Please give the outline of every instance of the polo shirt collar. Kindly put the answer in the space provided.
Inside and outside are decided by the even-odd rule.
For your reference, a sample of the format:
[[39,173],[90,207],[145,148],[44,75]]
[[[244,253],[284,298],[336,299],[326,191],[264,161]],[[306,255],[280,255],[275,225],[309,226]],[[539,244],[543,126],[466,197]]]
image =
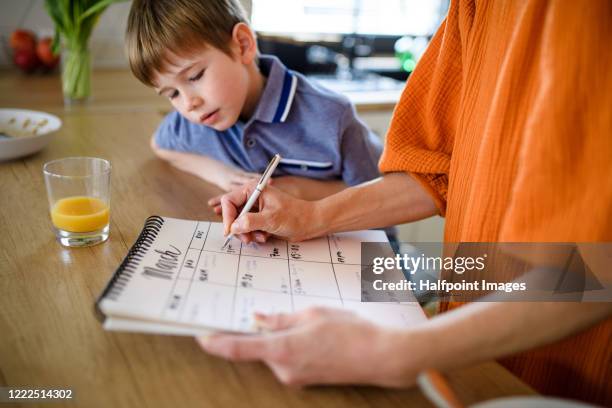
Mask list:
[[252,119],[268,123],[276,123],[285,122],[293,103],[297,85],[297,76],[285,67],[277,57],[262,55],[259,58],[259,66],[261,71],[267,78],[266,84]]

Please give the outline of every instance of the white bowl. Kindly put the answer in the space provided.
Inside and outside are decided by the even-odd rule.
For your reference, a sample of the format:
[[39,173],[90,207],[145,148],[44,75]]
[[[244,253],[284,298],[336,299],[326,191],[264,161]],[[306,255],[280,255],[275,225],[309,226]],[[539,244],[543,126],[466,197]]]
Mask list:
[[45,147],[51,139],[52,133],[58,130],[62,124],[61,120],[56,116],[48,113],[37,111],[17,109],[0,109],[0,134],[4,135],[8,134],[10,137],[0,136],[0,161],[21,157],[38,151]]
[[470,406],[470,408],[522,408],[526,407],[533,408],[597,408],[596,406],[578,401],[550,397],[536,396],[523,396],[521,397],[505,397],[486,401]]

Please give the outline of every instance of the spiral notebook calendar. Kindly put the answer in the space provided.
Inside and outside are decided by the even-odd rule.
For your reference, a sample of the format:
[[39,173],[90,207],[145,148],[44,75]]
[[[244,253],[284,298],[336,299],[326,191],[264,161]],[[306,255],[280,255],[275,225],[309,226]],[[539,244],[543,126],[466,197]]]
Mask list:
[[103,327],[108,330],[183,335],[200,335],[218,331],[249,333],[256,332],[253,319],[253,313],[289,313],[313,306],[324,306],[348,309],[379,324],[399,327],[408,326],[425,319],[424,313],[417,302],[389,303],[361,302],[361,242],[388,242],[383,231],[367,230],[334,234],[296,244],[273,238],[264,244],[243,244],[235,238],[225,248],[222,223],[198,221],[153,216],[148,218],[140,235],[96,302],[96,310],[103,319]]

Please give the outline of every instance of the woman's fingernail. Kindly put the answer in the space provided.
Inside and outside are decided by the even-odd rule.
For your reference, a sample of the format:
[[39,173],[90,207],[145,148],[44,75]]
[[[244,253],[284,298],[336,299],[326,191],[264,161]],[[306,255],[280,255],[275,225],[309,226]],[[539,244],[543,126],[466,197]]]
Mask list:
[[210,335],[204,335],[196,338],[197,342],[202,346],[207,346],[205,345],[209,342],[210,336]]
[[265,318],[266,316],[262,314],[256,313],[253,316],[253,327],[258,331],[267,331],[271,329],[266,319]]

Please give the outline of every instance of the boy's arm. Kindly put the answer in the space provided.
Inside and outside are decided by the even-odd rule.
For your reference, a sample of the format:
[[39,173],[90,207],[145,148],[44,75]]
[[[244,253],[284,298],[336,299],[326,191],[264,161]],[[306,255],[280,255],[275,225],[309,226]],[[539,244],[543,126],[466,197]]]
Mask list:
[[216,185],[222,189],[228,191],[260,177],[258,173],[249,173],[227,165],[221,162],[206,156],[164,149],[158,146],[153,135],[150,141],[151,148],[156,155],[160,158],[167,161],[176,168],[194,175],[206,181]]
[[340,151],[342,166],[342,179],[347,185],[352,186],[360,184],[377,178],[381,175],[378,167],[378,163],[382,153],[383,147],[380,138],[369,129],[359,118],[353,105],[349,104],[345,108],[341,118],[339,131],[341,136],[340,143]]

